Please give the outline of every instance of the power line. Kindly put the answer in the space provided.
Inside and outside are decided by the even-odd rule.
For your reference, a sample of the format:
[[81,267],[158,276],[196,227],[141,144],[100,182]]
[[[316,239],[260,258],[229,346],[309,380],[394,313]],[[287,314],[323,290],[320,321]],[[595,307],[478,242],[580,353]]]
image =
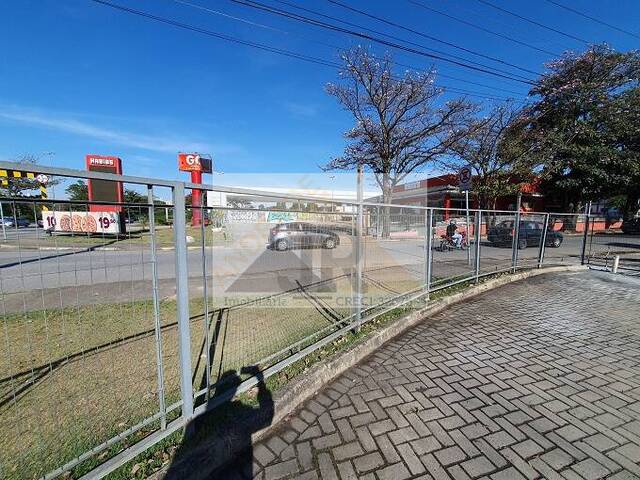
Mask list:
[[474,28],[484,32],[534,50],[543,53],[556,57],[560,55],[559,54],[543,49],[498,32],[491,30],[479,25],[438,10],[415,0],[407,0],[407,2],[414,5],[437,14]]
[[275,27],[270,26],[256,22],[232,15],[194,3],[184,0],[172,0],[176,3],[196,9],[237,21],[253,26],[283,33],[287,34],[288,32]]
[[542,28],[553,32],[566,37],[583,43],[589,46],[590,42],[586,40],[556,29],[531,19],[523,16],[511,11],[491,3],[486,0],[475,0],[478,2],[485,5],[502,12]]
[[[321,13],[284,0],[274,0],[274,1],[311,14],[326,19],[338,22],[376,35],[385,37],[405,44],[414,46],[449,58],[453,58],[473,65],[493,70],[497,72],[529,81],[530,79],[522,75],[504,70],[468,59],[463,57],[419,44],[400,37],[396,36],[370,28],[339,18]],[[289,18],[294,14],[296,20],[307,23],[312,22],[324,23],[312,18],[302,16],[289,11],[277,9],[254,0],[245,0],[245,4],[248,2],[255,8],[268,11]],[[341,32],[351,35],[362,36],[361,32],[354,32],[349,30]],[[374,37],[371,41],[378,42]],[[333,27],[342,28],[335,25],[330,25]],[[314,23],[310,23],[317,26],[321,26]],[[236,3],[235,0],[229,0]]]
[[[389,38],[405,42],[406,43],[422,47],[421,45],[406,41],[398,37],[381,32],[338,18],[318,12],[284,0],[272,0],[278,3],[315,15],[319,17],[331,20],[357,28]],[[486,87],[486,85],[478,83],[439,73],[440,76]],[[494,67],[487,67],[489,68],[493,68],[498,72],[510,74],[526,80],[530,80],[528,78],[517,74],[503,71]],[[513,93],[517,95],[521,95],[521,93],[517,93],[495,87],[488,87],[491,88],[495,88],[509,93]],[[404,65],[396,62],[398,65],[417,70],[421,70],[421,69],[411,66]],[[439,52],[437,50],[429,49],[428,50]],[[482,65],[472,61],[476,65]],[[454,58],[459,58],[461,57],[454,56]]]
[[90,0],[90,1],[112,8],[152,20],[179,28],[196,32],[205,35],[230,42],[239,44],[297,59],[334,68],[339,67],[339,64],[314,57],[254,42],[244,40],[181,22],[168,18],[155,15],[110,2],[106,0]]
[[[253,26],[266,29],[288,35],[293,35],[329,48],[333,49],[338,52],[344,50],[344,47],[309,38],[308,36],[274,27],[258,22],[248,20],[244,18],[232,15],[184,0],[172,0],[176,3],[206,12],[212,14],[217,15]],[[438,72],[437,74],[439,77],[446,78],[465,83],[478,86],[513,95],[522,96],[522,92],[517,92],[499,87],[485,84]],[[419,68],[415,66],[394,61],[395,65],[417,71],[423,70],[423,68]],[[453,88],[451,87],[445,86],[445,88]]]
[[[234,37],[171,19],[110,2],[106,0],[89,0],[95,3],[150,20],[211,37],[273,53],[303,61],[336,69],[343,68],[340,64],[322,59],[282,49],[259,43],[244,40]],[[450,90],[455,93],[457,92],[476,97],[502,101],[510,99],[476,93],[471,91],[449,87],[443,87],[444,91]]]
[[453,60],[440,55],[436,55],[382,39],[364,33],[358,32],[290,12],[272,7],[250,0],[245,1],[241,0],[230,0],[231,2],[271,13],[329,30],[343,33],[360,38],[418,55],[443,61],[461,67],[526,84],[532,85],[536,84],[528,78],[523,80],[515,77],[525,78],[513,73],[505,74],[499,73],[498,69],[485,66],[481,67],[477,67],[471,64]]
[[562,4],[553,0],[545,0],[549,3],[583,17],[597,23],[633,37],[640,39],[640,35],[624,29],[618,27],[586,14],[568,6]]
[[539,73],[519,66],[495,57],[477,52],[447,41],[442,40],[424,33],[375,15],[335,0],[326,0],[330,3],[336,5],[353,12],[360,14],[378,21],[423,37],[469,53],[489,60],[509,66],[534,75],[539,75]]

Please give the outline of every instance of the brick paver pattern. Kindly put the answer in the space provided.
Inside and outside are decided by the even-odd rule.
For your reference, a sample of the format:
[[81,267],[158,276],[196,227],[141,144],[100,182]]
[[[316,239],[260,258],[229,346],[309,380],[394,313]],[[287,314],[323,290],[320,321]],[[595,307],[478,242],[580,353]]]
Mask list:
[[223,473],[224,478],[295,479],[364,479],[368,480],[439,479],[620,479],[640,478],[640,282],[606,274],[583,272],[544,275],[499,288],[437,314],[389,343],[330,384],[310,400],[273,435],[254,447],[252,473],[233,468]]

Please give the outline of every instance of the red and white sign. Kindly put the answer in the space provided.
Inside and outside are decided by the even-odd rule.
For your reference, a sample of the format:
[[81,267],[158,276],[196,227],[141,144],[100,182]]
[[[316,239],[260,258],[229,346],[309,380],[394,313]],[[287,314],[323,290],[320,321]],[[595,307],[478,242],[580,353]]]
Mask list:
[[201,157],[201,155],[194,153],[179,153],[178,156],[178,164],[179,170],[193,172],[212,173],[212,163],[210,159]]
[[120,225],[119,214],[116,212],[78,212],[42,211],[43,228],[49,230],[56,232],[63,232],[119,234],[120,232]]
[[94,156],[89,156],[88,160],[89,166],[99,166],[110,167],[115,169],[116,165],[117,159],[116,157]]

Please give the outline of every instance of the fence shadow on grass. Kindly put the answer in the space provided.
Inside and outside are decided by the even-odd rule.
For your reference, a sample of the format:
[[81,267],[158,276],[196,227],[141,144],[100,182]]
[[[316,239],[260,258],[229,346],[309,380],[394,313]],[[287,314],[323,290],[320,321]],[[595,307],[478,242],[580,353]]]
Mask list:
[[[216,390],[212,393],[210,402],[219,401],[220,397],[229,398],[227,402],[198,417],[191,422],[164,479],[252,479],[254,474],[253,469],[253,461],[252,434],[272,424],[274,412],[274,405],[271,393],[264,382],[264,376],[257,366],[242,367],[241,374],[255,376],[258,382],[254,390],[241,399],[233,398],[243,380],[235,370],[229,370],[223,373],[218,381]],[[233,459],[225,464],[221,464],[221,459]]]

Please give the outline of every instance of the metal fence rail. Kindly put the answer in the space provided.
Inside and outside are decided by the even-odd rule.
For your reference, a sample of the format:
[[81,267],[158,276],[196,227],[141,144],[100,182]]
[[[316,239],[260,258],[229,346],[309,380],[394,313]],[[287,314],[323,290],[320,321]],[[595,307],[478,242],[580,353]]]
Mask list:
[[[188,423],[192,418],[228,400],[222,387],[228,375],[240,375],[242,382],[236,394],[255,386],[256,367],[267,377],[380,315],[407,303],[428,298],[430,292],[499,272],[546,265],[594,261],[606,244],[599,234],[588,235],[588,217],[523,212],[519,217],[514,212],[443,209],[346,201],[44,167],[42,173],[72,178],[121,181],[142,194],[145,202],[117,204],[128,221],[125,234],[92,233],[88,211],[98,203],[17,197],[0,199],[3,215],[14,220],[6,227],[0,250],[0,303],[2,327],[0,354],[0,466],[3,478],[54,478],[70,470],[100,478]],[[237,200],[233,206],[186,205],[185,194],[192,189],[233,194]],[[45,224],[19,229],[19,217],[43,218],[43,211],[68,215],[69,232],[49,233]],[[193,217],[205,219],[200,225],[190,226]],[[15,168],[13,164],[0,163],[0,168]],[[447,237],[455,224],[456,238]],[[162,190],[165,202],[157,200]]]

